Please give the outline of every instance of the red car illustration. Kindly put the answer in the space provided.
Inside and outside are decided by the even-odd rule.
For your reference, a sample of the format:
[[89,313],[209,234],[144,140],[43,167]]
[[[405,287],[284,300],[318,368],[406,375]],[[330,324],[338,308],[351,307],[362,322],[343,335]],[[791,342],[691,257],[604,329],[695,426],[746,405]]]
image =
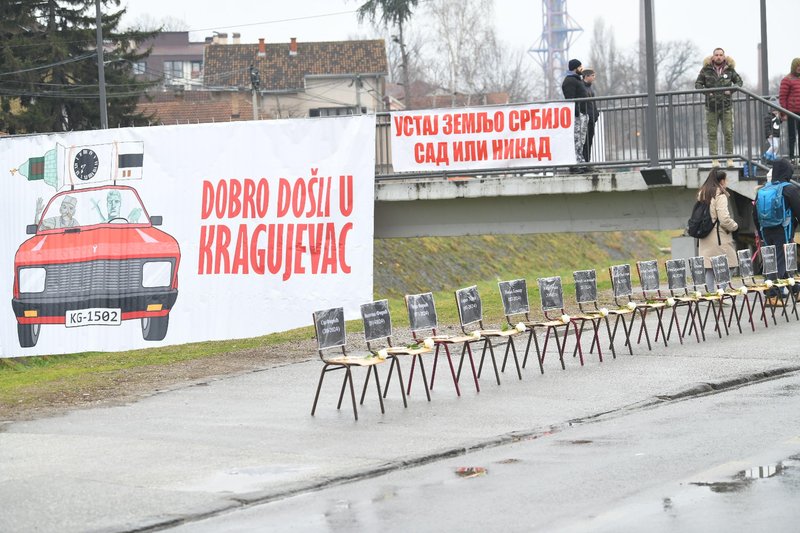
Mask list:
[[[55,195],[37,215],[36,223],[26,227],[27,234],[35,235],[21,244],[15,255],[12,307],[18,322],[18,335],[21,348],[36,346],[42,324],[63,324],[66,328],[93,325],[120,325],[123,320],[141,319],[142,334],[146,341],[163,340],[168,330],[169,314],[177,299],[180,250],[177,241],[170,235],[154,227],[162,224],[162,217],[148,215],[136,190],[129,186],[110,185],[98,187],[63,191]],[[83,164],[90,168],[92,162],[88,161]]]

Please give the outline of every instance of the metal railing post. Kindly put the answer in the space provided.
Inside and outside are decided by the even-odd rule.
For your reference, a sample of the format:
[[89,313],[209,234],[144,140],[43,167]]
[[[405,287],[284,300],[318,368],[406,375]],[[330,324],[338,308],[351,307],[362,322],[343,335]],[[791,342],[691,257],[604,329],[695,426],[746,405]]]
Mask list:
[[669,93],[667,101],[668,133],[669,150],[671,167],[675,168],[675,121],[673,103],[673,95]]
[[656,101],[655,56],[655,49],[653,23],[653,17],[652,0],[644,0],[646,54],[647,76],[647,98],[646,121],[647,149],[650,166],[658,166],[659,162]]

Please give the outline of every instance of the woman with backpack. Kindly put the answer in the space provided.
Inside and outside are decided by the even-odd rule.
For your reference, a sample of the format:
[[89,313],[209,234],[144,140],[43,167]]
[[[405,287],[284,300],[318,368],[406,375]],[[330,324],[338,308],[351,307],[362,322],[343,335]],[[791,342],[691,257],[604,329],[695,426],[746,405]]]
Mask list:
[[712,168],[706,180],[699,190],[697,196],[698,201],[709,205],[709,209],[714,228],[709,234],[699,240],[699,255],[703,256],[706,276],[706,285],[709,292],[716,290],[710,258],[714,256],[723,255],[727,256],[729,268],[738,267],[738,261],[733,234],[738,228],[738,223],[730,216],[729,201],[730,193],[726,190],[727,177],[725,172],[718,168]]

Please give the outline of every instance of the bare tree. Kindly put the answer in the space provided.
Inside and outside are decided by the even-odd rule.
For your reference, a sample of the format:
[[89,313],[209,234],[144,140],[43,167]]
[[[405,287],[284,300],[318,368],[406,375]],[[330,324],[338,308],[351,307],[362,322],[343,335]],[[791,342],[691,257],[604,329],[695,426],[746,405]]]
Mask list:
[[172,16],[156,17],[148,13],[139,16],[127,26],[131,29],[135,29],[139,31],[153,31],[168,32],[187,31],[190,27],[184,20]]
[[689,40],[674,40],[672,41],[658,42],[656,49],[656,69],[658,73],[657,87],[659,91],[672,91],[691,88],[696,72],[700,67],[701,61],[699,49],[695,43]]

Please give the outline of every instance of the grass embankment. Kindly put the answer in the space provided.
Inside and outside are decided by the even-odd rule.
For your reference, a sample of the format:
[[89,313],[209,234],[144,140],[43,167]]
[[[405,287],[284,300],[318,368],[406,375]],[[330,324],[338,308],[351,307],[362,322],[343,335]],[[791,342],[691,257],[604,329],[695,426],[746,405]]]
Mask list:
[[[389,298],[393,322],[400,327],[409,325],[402,298],[404,294],[434,291],[440,324],[453,324],[459,322],[453,294],[454,289],[476,284],[481,294],[486,325],[499,326],[503,320],[502,307],[497,288],[497,280],[527,278],[531,308],[538,308],[538,293],[535,280],[539,277],[560,275],[564,282],[565,300],[574,300],[573,270],[596,268],[598,275],[598,285],[601,290],[610,288],[607,267],[613,264],[665,258],[674,232],[645,232],[629,233],[613,232],[609,233],[488,236],[376,240],[374,256],[374,298]],[[60,396],[76,390],[108,390],[124,378],[124,372],[134,369],[146,372],[150,366],[154,371],[172,364],[269,347],[313,337],[313,327],[304,328],[250,339],[207,342],[114,353],[97,352],[0,360],[0,406],[27,405],[48,398],[57,400]],[[359,320],[348,323],[348,333],[362,332]]]

